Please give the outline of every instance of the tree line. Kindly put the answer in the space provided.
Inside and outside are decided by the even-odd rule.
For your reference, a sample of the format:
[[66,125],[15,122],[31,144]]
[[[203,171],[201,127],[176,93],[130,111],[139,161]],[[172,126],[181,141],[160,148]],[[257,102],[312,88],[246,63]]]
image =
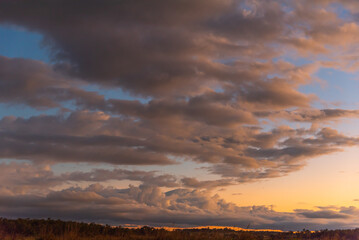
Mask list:
[[10,219],[0,218],[0,239],[3,240],[93,240],[203,240],[207,239],[216,240],[285,240],[291,239],[296,240],[306,239],[335,240],[359,240],[359,229],[345,230],[322,230],[313,232],[304,229],[299,232],[264,232],[236,231],[229,229],[211,229],[207,228],[199,229],[180,229],[171,231],[161,228],[155,228],[146,226],[139,228],[127,228],[119,226],[101,225],[100,224],[58,220],[46,219]]

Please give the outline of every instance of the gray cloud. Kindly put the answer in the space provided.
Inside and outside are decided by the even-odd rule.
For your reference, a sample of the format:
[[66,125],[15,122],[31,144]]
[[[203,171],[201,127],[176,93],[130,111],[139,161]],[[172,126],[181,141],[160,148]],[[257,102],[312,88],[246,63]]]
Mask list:
[[[281,52],[271,51],[268,45],[281,39],[281,35],[286,35],[287,16],[280,3],[263,1],[259,4],[238,0],[221,1],[217,0],[205,1],[177,1],[170,4],[161,0],[152,1],[150,5],[144,1],[137,2],[127,1],[82,1],[75,4],[66,0],[49,2],[2,1],[0,22],[18,25],[45,35],[44,43],[52,53],[55,67],[84,80],[110,86],[119,86],[136,94],[147,96],[180,96],[195,95],[215,86],[236,90],[233,94],[246,101],[268,105],[291,106],[307,106],[311,98],[297,91],[298,82],[288,81],[281,67],[271,68],[274,63],[267,61]],[[272,74],[281,74],[281,77],[267,79],[268,71]],[[232,57],[238,60],[230,64],[224,64],[225,60]],[[255,61],[258,57],[266,61],[262,63]]]
[[184,177],[186,178],[182,178],[181,181],[185,187],[200,189],[204,188],[209,189],[229,186],[234,184],[234,182],[230,179],[211,180],[204,181],[200,181],[195,178],[189,177]]
[[[45,42],[53,52],[54,59],[66,62],[61,67],[78,76],[94,81],[100,81],[107,84],[115,84],[138,93],[146,95],[175,93],[175,87],[177,93],[191,92],[200,88],[201,83],[207,82],[209,78],[218,81],[218,75],[229,75],[232,71],[225,71],[221,64],[214,64],[212,60],[218,52],[226,55],[233,51],[240,53],[241,47],[236,47],[235,41],[248,38],[257,39],[272,39],[281,29],[280,5],[274,4],[264,4],[261,8],[261,12],[247,18],[241,10],[236,10],[243,1],[220,1],[216,0],[192,2],[177,1],[170,4],[166,1],[158,0],[149,4],[144,1],[139,2],[125,1],[119,3],[115,1],[100,1],[96,0],[79,2],[75,5],[70,1],[60,1],[31,3],[22,1],[1,1],[1,17],[0,21],[23,26],[27,28],[45,34]],[[234,46],[227,50],[229,44]],[[26,5],[26,11],[22,10]]]
[[[343,218],[338,216],[345,216],[339,212],[334,212],[328,215],[321,215],[321,219],[325,216],[326,222],[320,221],[311,215],[307,216],[302,212],[310,210],[302,210],[298,213],[277,212],[266,206],[239,207],[205,191],[184,189],[180,188],[165,192],[156,186],[141,185],[137,187],[132,186],[124,189],[118,189],[110,187],[104,187],[99,184],[94,184],[84,188],[69,188],[58,191],[53,191],[42,197],[32,195],[0,196],[0,208],[4,216],[33,217],[53,217],[65,219],[74,219],[84,221],[93,221],[120,224],[130,223],[137,224],[149,224],[155,226],[163,226],[174,220],[177,226],[201,226],[205,225],[234,226],[245,227],[250,223],[253,228],[271,228],[287,230],[300,229],[305,226],[326,227],[332,228],[333,225],[350,226],[355,223],[356,213],[348,214]],[[352,211],[357,209],[351,207]]]
[[344,118],[359,118],[359,111],[355,110],[349,110],[341,109],[335,108],[337,109],[302,109],[291,111],[283,111],[261,112],[256,112],[254,113],[257,117],[273,119],[281,118],[297,122],[307,122],[312,123],[310,122],[316,123],[321,122],[319,123],[325,122],[343,119]]
[[335,211],[331,210],[325,210],[315,211],[298,209],[294,211],[298,212],[297,213],[302,215],[306,217],[306,218],[310,218],[327,219],[346,219],[351,217],[350,215]]
[[166,187],[178,187],[181,185],[176,176],[168,174],[159,174],[153,171],[133,171],[115,168],[111,170],[103,169],[95,169],[86,172],[82,171],[75,171],[58,174],[55,174],[49,165],[39,165],[35,164],[10,162],[11,163],[0,163],[0,178],[1,182],[0,187],[0,193],[4,195],[15,195],[28,194],[43,195],[49,193],[50,189],[61,187],[65,185],[78,184],[88,184],[96,182],[106,182],[110,180],[115,180],[120,181],[127,180],[134,181],[151,186]]
[[[335,129],[325,128],[317,130],[307,129],[295,129],[285,126],[279,127],[267,132],[251,127],[242,127],[235,130],[224,128],[209,128],[205,135],[201,136],[202,130],[195,127],[200,123],[186,123],[181,129],[181,136],[175,131],[167,131],[166,126],[171,129],[175,126],[173,122],[169,121],[163,123],[160,129],[156,128],[153,122],[141,121],[112,116],[99,112],[78,111],[66,116],[39,116],[26,119],[10,117],[3,118],[0,122],[0,129],[2,134],[0,138],[1,145],[0,158],[23,159],[41,163],[76,162],[110,163],[117,165],[163,165],[174,164],[176,157],[184,158],[196,162],[210,163],[209,171],[224,177],[237,178],[239,182],[283,176],[304,166],[307,159],[337,151],[342,147],[358,144],[358,139],[354,137],[348,137],[339,133]],[[227,180],[213,182],[197,182],[190,178],[184,178],[184,183],[194,187],[202,187],[220,184],[230,184]]]
[[[18,27],[44,35],[43,46],[50,52],[52,60],[48,63],[27,59],[0,57],[0,102],[10,106],[14,104],[26,105],[38,109],[61,109],[59,114],[34,116],[26,118],[9,116],[0,119],[0,159],[29,160],[31,164],[2,164],[0,209],[6,216],[48,217],[117,223],[169,224],[174,218],[180,225],[197,225],[210,224],[267,227],[286,229],[309,227],[354,226],[357,209],[353,207],[321,208],[317,210],[298,209],[293,213],[279,213],[265,206],[239,207],[211,194],[211,190],[234,184],[284,176],[303,167],[308,159],[338,151],[344,147],[358,145],[358,137],[344,135],[333,128],[320,126],[346,118],[358,118],[358,111],[338,108],[316,109],[314,104],[320,101],[317,95],[300,92],[301,86],[313,83],[318,69],[330,67],[346,71],[358,70],[356,51],[359,35],[358,19],[359,5],[355,0],[334,1],[328,0],[315,1],[175,0],[171,1],[159,0],[76,0],[1,0],[0,5],[0,24]],[[199,180],[191,176],[177,176],[146,171],[133,171],[121,169],[69,172],[57,175],[47,166],[56,163],[109,163],[115,165],[171,165],[181,161],[206,164],[207,171],[221,177],[216,180]],[[90,83],[101,89],[121,89],[130,94],[133,100],[114,98],[88,89]],[[111,180],[136,182],[141,185],[122,189],[94,184],[87,187],[73,187],[77,184],[87,185]],[[309,63],[301,65],[291,64],[292,55],[310,59]],[[349,17],[343,17],[333,6],[333,2],[348,10]],[[313,123],[310,129],[294,127],[295,123]],[[280,126],[284,119],[290,126]],[[263,120],[268,121],[266,126],[262,126]],[[165,191],[160,187],[171,188]]]

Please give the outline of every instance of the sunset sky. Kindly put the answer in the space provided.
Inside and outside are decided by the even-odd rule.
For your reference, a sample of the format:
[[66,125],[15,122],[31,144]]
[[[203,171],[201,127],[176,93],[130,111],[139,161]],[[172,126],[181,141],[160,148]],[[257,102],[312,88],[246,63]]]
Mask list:
[[140,225],[182,227],[207,226],[228,226],[288,230],[356,228],[359,224],[359,0],[80,0],[0,0],[0,217],[50,218],[122,225]]

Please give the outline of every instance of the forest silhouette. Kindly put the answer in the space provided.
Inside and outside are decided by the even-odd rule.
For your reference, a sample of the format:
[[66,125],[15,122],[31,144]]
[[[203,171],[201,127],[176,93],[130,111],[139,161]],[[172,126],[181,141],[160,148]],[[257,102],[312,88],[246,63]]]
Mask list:
[[252,231],[236,231],[228,228],[220,229],[211,229],[207,228],[199,229],[179,229],[171,231],[161,228],[155,228],[146,226],[138,228],[127,228],[119,226],[101,225],[100,224],[58,220],[46,219],[18,219],[14,220],[10,219],[0,218],[0,239],[3,240],[93,240],[173,240],[198,240],[202,239],[225,240],[264,240],[305,239],[338,240],[346,239],[351,240],[359,239],[359,229],[343,230],[326,230],[315,231],[303,230],[298,232]]

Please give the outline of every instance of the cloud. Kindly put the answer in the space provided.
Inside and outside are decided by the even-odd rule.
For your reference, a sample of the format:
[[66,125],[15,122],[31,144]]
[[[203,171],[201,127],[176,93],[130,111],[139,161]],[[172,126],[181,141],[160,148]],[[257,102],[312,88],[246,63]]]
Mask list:
[[181,181],[185,187],[193,188],[198,189],[204,188],[209,189],[220,187],[224,187],[229,186],[235,184],[229,179],[212,180],[204,181],[200,181],[195,178],[185,177],[186,178],[182,178]]
[[349,110],[336,108],[334,109],[301,109],[290,111],[285,111],[259,112],[255,112],[255,115],[258,117],[273,119],[286,119],[290,121],[300,122],[319,123],[344,119],[345,118],[359,118],[359,111],[355,110]]
[[62,174],[60,177],[66,181],[79,181],[98,182],[110,180],[127,180],[138,181],[142,183],[142,184],[151,185],[162,187],[176,187],[180,185],[174,175],[167,174],[159,175],[154,172],[138,171],[132,171],[121,169],[106,170],[102,169],[96,169],[90,172],[75,172]]
[[[52,66],[38,61],[26,59],[1,57],[0,83],[3,87],[3,93],[0,101],[9,104],[24,104],[36,108],[66,108],[62,105],[69,101],[78,108],[103,111],[112,114],[131,117],[138,117],[144,119],[171,119],[176,118],[188,121],[197,121],[207,125],[222,126],[236,126],[240,124],[256,124],[257,121],[250,109],[245,109],[237,103],[233,99],[239,92],[227,91],[220,93],[207,89],[203,94],[191,97],[187,100],[161,99],[154,99],[145,104],[135,100],[105,99],[105,96],[92,91],[87,91],[82,88],[87,86],[81,81],[56,70]],[[256,89],[248,85],[240,98],[243,104],[255,104],[256,107],[263,106],[264,101],[266,107],[269,105],[275,108],[280,107],[293,106],[306,106],[309,100],[306,96],[292,89],[293,88],[282,80],[277,79],[270,82],[263,83],[263,88],[259,89],[259,82]],[[15,71],[18,67],[22,71]]]
[[170,164],[174,162],[165,156],[152,151],[138,149],[141,145],[139,140],[129,138],[125,138],[118,136],[105,135],[104,123],[106,123],[109,117],[100,112],[95,113],[85,112],[72,113],[68,118],[49,116],[41,116],[28,119],[14,118],[6,118],[1,121],[1,128],[4,135],[1,140],[3,152],[2,158],[7,158],[24,159],[37,161],[84,162],[106,162],[116,164],[132,164],[130,165],[143,164],[147,165],[156,164]]
[[302,210],[296,209],[298,210],[294,210],[299,214],[300,214],[306,217],[307,218],[311,218],[328,219],[345,219],[350,218],[350,215],[349,215],[335,211],[327,210],[318,211]]
[[[31,117],[27,119],[22,118],[6,117],[0,120],[0,129],[2,134],[0,138],[1,146],[0,157],[21,160],[29,160],[39,163],[79,162],[102,163],[108,163],[116,165],[167,165],[176,163],[176,157],[202,163],[209,163],[208,171],[225,177],[236,178],[240,182],[266,178],[279,177],[298,170],[305,165],[307,159],[337,151],[342,147],[351,146],[358,144],[358,139],[354,137],[348,137],[331,128],[324,128],[316,130],[308,129],[295,129],[285,126],[279,127],[266,132],[252,127],[242,127],[235,130],[224,128],[209,128],[205,135],[194,126],[201,126],[195,123],[184,125],[179,136],[176,131],[166,129],[175,128],[172,122],[164,122],[161,129],[155,128],[152,122],[134,120],[111,116],[101,112],[78,111],[68,115]],[[185,178],[184,183],[193,186],[202,187],[220,184],[230,184],[227,180],[212,182],[197,182],[190,178]]]
[[[199,23],[219,11],[219,14],[232,6],[230,2],[211,1],[210,3],[202,1],[195,3],[178,1],[170,5],[164,1],[157,1],[150,4],[143,2],[134,3],[130,1],[126,1],[119,4],[109,1],[95,1],[80,1],[76,7],[69,1],[56,1],[51,3],[35,4],[29,4],[19,1],[15,3],[7,1],[2,3],[3,14],[8,13],[0,20],[25,26],[30,29],[44,33],[46,37],[46,42],[54,51],[56,59],[71,63],[62,67],[68,67],[71,73],[93,81],[102,81],[108,84],[116,84],[143,94],[157,94],[169,91],[173,94],[173,87],[178,87],[178,91],[189,91],[188,84],[196,77],[204,79],[197,72],[211,70],[211,66],[205,62],[207,52],[197,47],[207,38],[200,33],[196,33],[193,24]],[[152,13],[161,9],[167,21],[161,21],[158,15]],[[55,16],[45,12],[65,12],[68,14]],[[18,10],[27,4],[27,10],[25,14]],[[78,21],[79,17],[84,20],[85,24]],[[193,58],[193,54],[198,55],[198,60]],[[180,27],[182,22],[188,29]],[[173,5],[182,6],[175,10]],[[200,49],[196,53],[192,52],[193,49]],[[197,9],[201,9],[202,14],[198,14]],[[183,12],[187,12],[186,16],[179,14]],[[173,56],[169,62],[168,54]],[[210,44],[204,48],[211,48]],[[146,89],[144,93],[141,89]]]
[[0,80],[1,92],[0,102],[11,104],[21,104],[30,106],[39,109],[62,107],[62,102],[71,101],[78,105],[82,105],[82,104],[100,106],[104,101],[104,97],[94,92],[92,92],[83,90],[79,87],[84,84],[77,80],[55,70],[49,65],[39,61],[29,59],[15,58],[9,58],[0,56]]
[[[283,68],[269,69],[268,65],[281,65],[271,60],[293,49],[314,54],[320,53],[335,54],[330,48],[356,43],[357,26],[353,19],[342,19],[338,12],[329,5],[333,2],[313,3],[305,0],[297,1],[243,1],[239,0],[182,1],[177,0],[170,4],[162,0],[157,0],[150,3],[126,1],[121,2],[92,0],[88,1],[82,0],[76,3],[66,0],[36,3],[23,0],[13,1],[7,0],[1,2],[1,23],[19,26],[44,34],[44,44],[52,54],[54,66],[57,70],[66,72],[70,76],[105,86],[117,86],[139,95],[155,97],[186,97],[200,94],[211,88],[232,89],[240,99],[262,107],[271,106],[289,107],[294,106],[307,107],[314,97],[297,91],[298,83],[304,83],[303,78],[293,82],[290,74],[283,75]],[[356,4],[352,1],[343,1],[339,3],[345,8],[352,8]],[[329,57],[329,61],[336,61]]]
[[233,196],[238,196],[242,195],[242,193],[232,193]]
[[197,121],[207,125],[224,126],[230,126],[244,124],[254,124],[257,122],[251,112],[243,110],[234,106],[211,102],[205,99],[198,97],[185,101],[153,100],[146,104],[143,104],[138,101],[112,100],[110,102],[111,106],[109,106],[110,111],[129,116],[140,117],[146,119],[169,119],[178,118],[190,121]]
[[[305,106],[310,99],[306,95],[294,90],[292,85],[283,79],[274,79],[267,81],[262,78],[253,78],[259,75],[257,57],[267,60],[278,55],[275,51],[271,51],[267,44],[279,41],[286,32],[286,13],[280,3],[262,1],[259,5],[239,0],[216,1],[176,1],[170,4],[161,0],[152,1],[151,3],[126,1],[119,3],[111,1],[81,1],[76,4],[65,0],[48,3],[29,3],[25,1],[2,1],[0,22],[21,26],[44,35],[44,43],[51,51],[56,68],[61,69],[69,74],[91,82],[111,86],[118,86],[140,95],[149,96],[183,96],[201,93],[210,86],[233,86],[247,101],[262,102],[266,101],[270,104],[290,106],[294,105]],[[235,64],[223,64],[221,59],[238,58]],[[255,89],[248,82],[249,77],[259,87]],[[247,68],[237,68],[244,63]],[[161,10],[161,19],[157,14]],[[243,60],[237,56],[246,56]],[[26,12],[22,10],[26,5]]]
[[[107,0],[1,0],[0,5],[0,23],[42,34],[44,46],[51,55],[51,62],[45,63],[29,59],[0,57],[0,101],[8,106],[25,105],[40,110],[62,110],[52,115],[44,114],[27,118],[7,116],[0,119],[0,158],[9,160],[12,164],[2,164],[0,210],[9,216],[53,217],[74,218],[80,220],[129,223],[150,223],[159,225],[171,222],[175,219],[181,225],[246,225],[250,223],[262,228],[272,227],[286,229],[307,227],[306,222],[316,227],[347,226],[357,213],[355,208],[321,208],[313,210],[298,209],[293,213],[281,213],[265,206],[239,207],[210,193],[214,189],[241,183],[284,176],[301,169],[309,159],[338,151],[347,146],[357,146],[358,137],[345,135],[328,125],[346,118],[357,118],[359,111],[339,107],[317,108],[323,101],[317,95],[304,92],[302,87],[318,80],[316,74],[321,69],[330,67],[344,71],[358,71],[356,51],[359,31],[357,15],[359,6],[355,0],[335,1],[328,0],[314,1],[174,0],[170,1],[160,0],[117,1]],[[195,165],[201,164],[208,173],[217,175],[217,179],[198,179],[193,176],[180,176],[156,172],[119,169],[119,166],[149,166],[153,169],[184,162]],[[114,168],[56,174],[50,169],[54,163],[78,163],[109,164]],[[124,180],[139,184],[125,188],[105,187],[98,183]],[[126,99],[120,95],[112,98],[105,90],[124,90],[130,97]],[[12,162],[27,159],[26,164]],[[312,128],[301,128],[311,122]],[[89,85],[99,89],[90,91]]]
[[105,183],[111,180],[121,181],[126,180],[132,181],[151,186],[165,187],[170,188],[182,186],[181,185],[176,176],[168,174],[159,174],[153,171],[134,171],[116,168],[111,170],[98,168],[86,172],[82,171],[74,171],[57,174],[53,171],[49,165],[40,165],[36,164],[11,162],[9,163],[0,163],[0,181],[1,179],[0,190],[1,194],[14,196],[17,195],[24,195],[28,194],[43,195],[49,193],[52,189],[56,189],[75,184],[80,184]]
[[351,206],[352,213],[341,213],[319,214],[320,218],[326,218],[324,222],[313,216],[319,216],[312,214],[307,214],[311,210],[303,210],[293,213],[277,212],[267,206],[239,207],[205,191],[178,188],[170,191],[163,191],[155,186],[141,185],[137,187],[133,186],[122,189],[118,189],[111,187],[104,187],[99,184],[94,184],[84,188],[69,188],[58,191],[52,191],[45,196],[25,195],[9,196],[1,195],[0,200],[0,207],[4,216],[31,217],[41,218],[48,217],[86,221],[106,222],[112,224],[123,224],[127,223],[138,224],[148,224],[154,226],[164,226],[175,221],[176,226],[192,226],[215,225],[245,227],[250,223],[253,228],[272,228],[286,230],[301,229],[308,226],[314,226],[323,228],[327,227],[332,228],[333,225],[350,226],[355,223],[355,208]]

